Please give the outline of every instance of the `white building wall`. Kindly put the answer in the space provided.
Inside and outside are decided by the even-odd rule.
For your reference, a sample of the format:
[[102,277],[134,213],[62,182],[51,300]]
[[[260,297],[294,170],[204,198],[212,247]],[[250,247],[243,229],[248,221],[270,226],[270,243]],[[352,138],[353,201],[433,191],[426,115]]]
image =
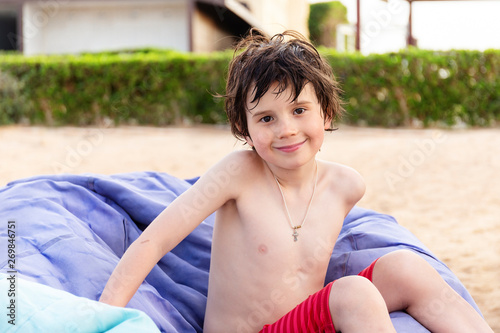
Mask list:
[[252,13],[265,31],[272,35],[283,32],[285,30],[295,30],[307,37],[309,34],[308,28],[309,4],[308,0],[247,0],[246,2],[249,6]]
[[[405,0],[360,0],[361,10],[361,32],[360,36],[361,40],[361,52],[364,54],[394,52],[406,48],[407,28],[409,12],[409,3]],[[357,12],[356,1],[340,0],[348,8],[348,19],[351,24],[355,24],[357,20],[356,16]]]
[[126,1],[120,2],[103,0],[94,2],[40,1],[25,4],[23,15],[23,29],[24,53],[28,55],[43,54],[93,52],[150,47],[159,48],[170,48],[182,51],[189,51],[188,2],[179,0],[166,1]]
[[352,24],[338,24],[336,27],[336,50],[340,52],[354,52],[356,47],[356,26]]

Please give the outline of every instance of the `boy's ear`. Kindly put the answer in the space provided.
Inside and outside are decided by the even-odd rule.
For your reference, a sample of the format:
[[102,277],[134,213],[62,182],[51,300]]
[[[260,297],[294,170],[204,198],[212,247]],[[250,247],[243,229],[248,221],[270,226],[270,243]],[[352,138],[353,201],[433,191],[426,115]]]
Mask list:
[[327,130],[331,128],[332,126],[332,120],[333,118],[329,116],[325,118],[324,125],[324,129]]
[[[250,136],[248,135],[249,136],[244,136],[244,138],[246,142],[249,146],[253,148],[253,142]],[[241,133],[242,131],[240,124],[236,124],[236,126],[239,132]]]
[[245,136],[245,138],[244,136],[245,140],[249,146],[253,148],[254,147],[253,142],[250,136]]

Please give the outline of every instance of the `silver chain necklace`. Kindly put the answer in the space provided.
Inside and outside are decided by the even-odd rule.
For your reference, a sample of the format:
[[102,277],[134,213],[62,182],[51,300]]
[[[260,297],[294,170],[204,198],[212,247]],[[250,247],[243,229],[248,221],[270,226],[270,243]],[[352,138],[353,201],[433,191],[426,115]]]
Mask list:
[[296,226],[293,224],[292,220],[286,201],[282,188],[276,176],[272,173],[275,179],[281,194],[282,198],[288,218],[290,225],[293,230],[293,234],[292,235],[294,238],[295,243],[298,239],[298,235],[299,235],[297,230],[301,228],[304,224],[306,220],[313,200],[315,193],[317,184],[318,176],[318,166],[316,161],[315,183],[314,181],[314,183],[313,192],[310,199],[306,212],[301,224]]

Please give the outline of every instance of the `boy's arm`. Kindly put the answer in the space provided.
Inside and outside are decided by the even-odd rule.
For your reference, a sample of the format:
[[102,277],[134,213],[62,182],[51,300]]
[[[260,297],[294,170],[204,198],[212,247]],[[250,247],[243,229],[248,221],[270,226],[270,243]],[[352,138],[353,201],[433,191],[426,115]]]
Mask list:
[[127,304],[151,270],[164,255],[171,250],[200,224],[204,220],[226,202],[235,197],[234,179],[239,171],[233,153],[216,165],[205,174],[190,188],[169,205],[144,231],[138,239],[128,248],[116,267],[107,283],[99,301],[112,305],[123,306]]

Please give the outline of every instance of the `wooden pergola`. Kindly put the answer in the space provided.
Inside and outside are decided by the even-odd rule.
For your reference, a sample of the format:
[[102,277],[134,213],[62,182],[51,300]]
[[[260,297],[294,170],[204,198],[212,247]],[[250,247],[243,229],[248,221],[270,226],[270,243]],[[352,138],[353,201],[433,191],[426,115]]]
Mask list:
[[[409,10],[408,27],[407,46],[416,45],[414,37],[413,39],[412,22],[412,6],[413,2],[420,2],[425,1],[429,2],[444,1],[489,1],[487,0],[406,0],[409,4]],[[360,37],[361,29],[360,6],[360,0],[356,0],[357,2],[357,12],[356,35],[356,50],[360,52]],[[389,0],[381,0],[386,2]]]

